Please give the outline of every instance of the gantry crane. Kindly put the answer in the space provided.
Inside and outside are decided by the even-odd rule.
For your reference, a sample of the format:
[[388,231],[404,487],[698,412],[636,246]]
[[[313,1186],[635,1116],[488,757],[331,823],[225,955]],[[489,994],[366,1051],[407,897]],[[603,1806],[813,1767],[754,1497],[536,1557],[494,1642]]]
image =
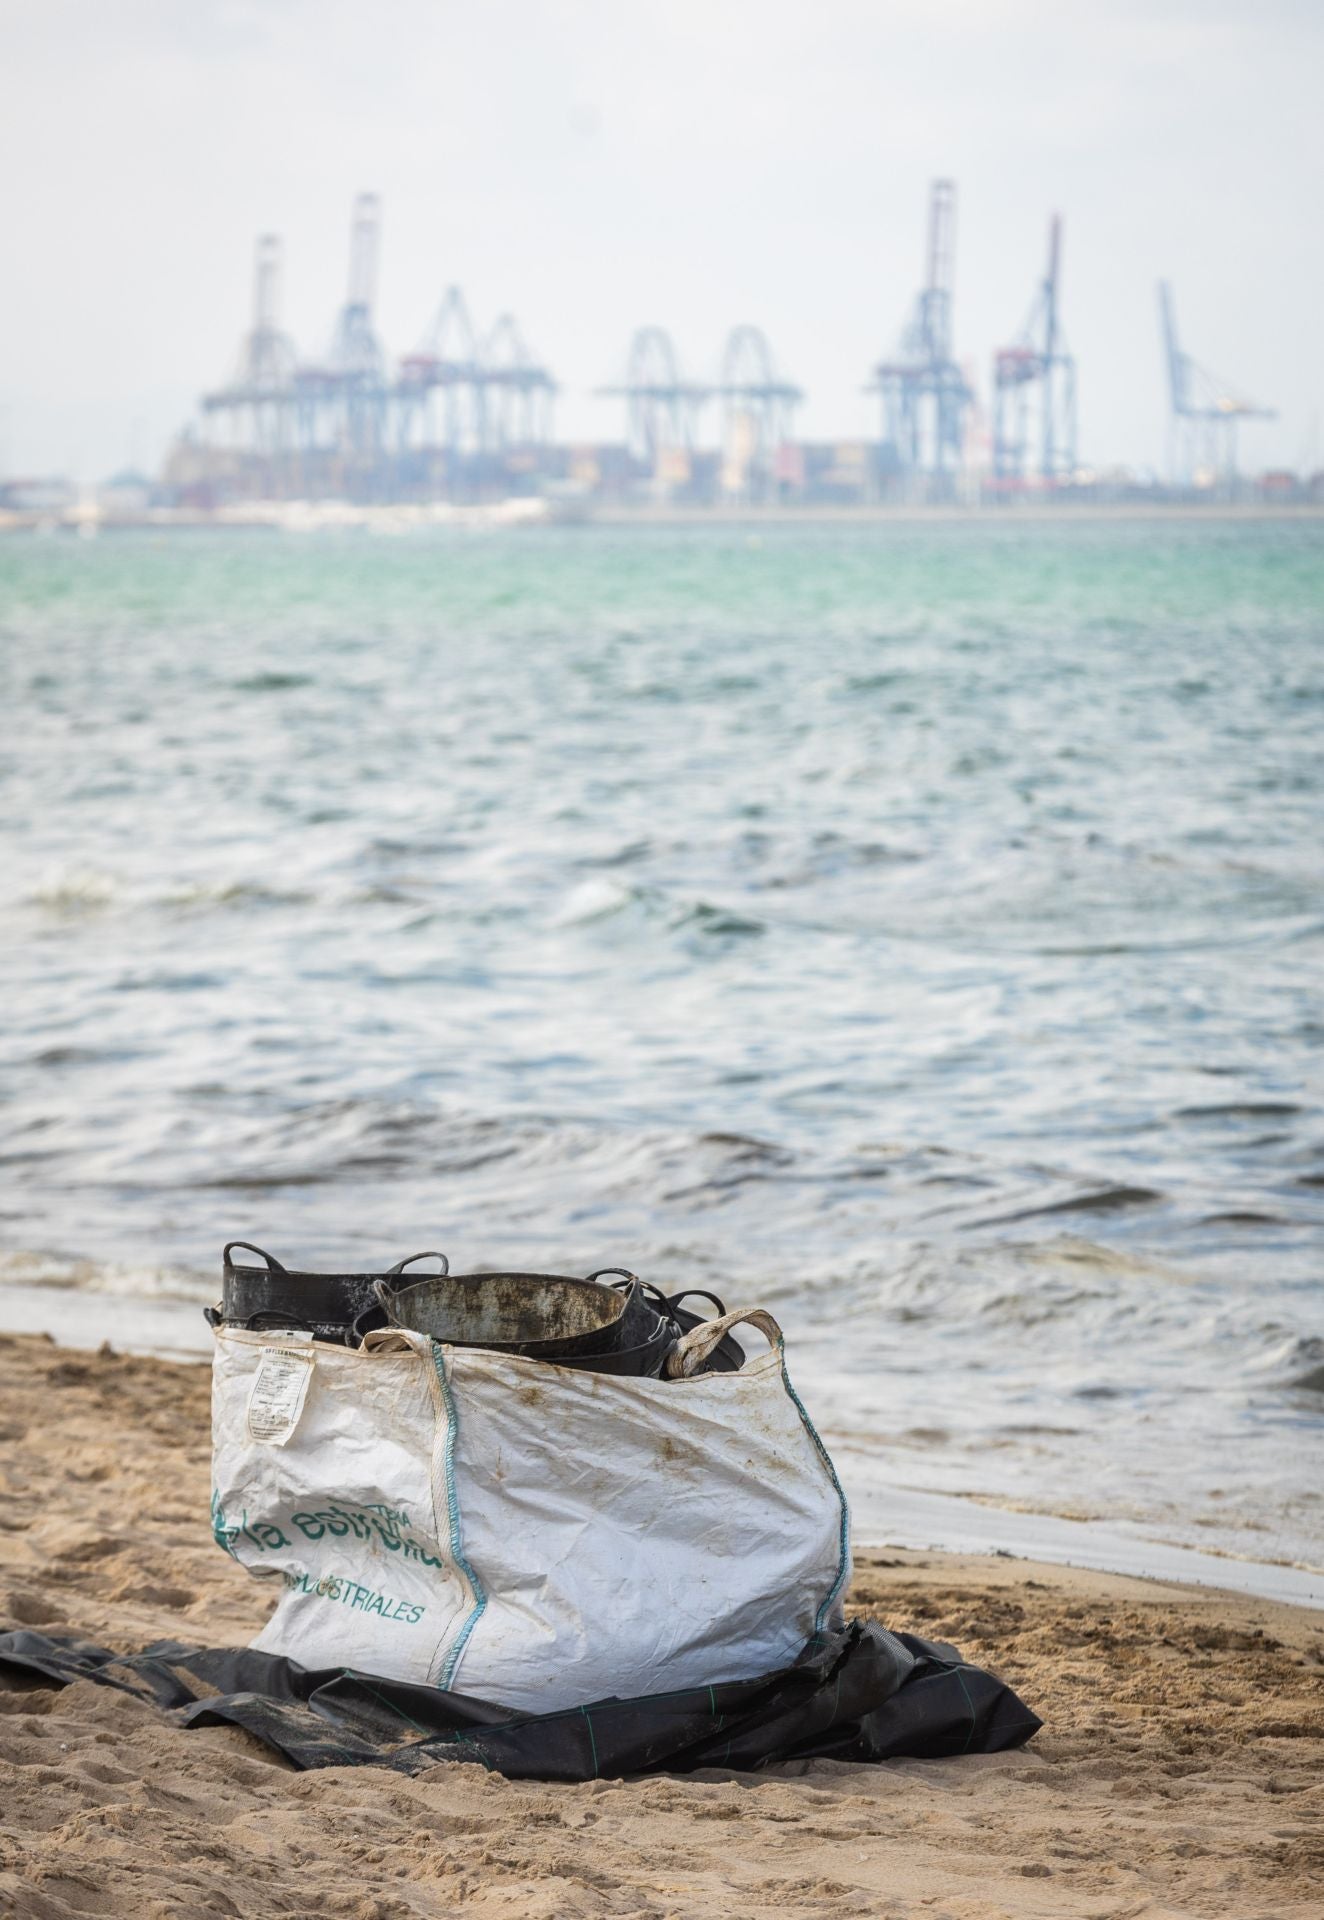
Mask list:
[[742,500],[763,500],[774,496],[777,483],[776,464],[779,451],[791,439],[793,411],[803,397],[802,390],[779,375],[766,337],[759,327],[746,324],[733,328],[726,340],[717,390],[723,401],[723,451],[724,491]]
[[202,396],[202,413],[228,426],[234,445],[268,460],[287,451],[293,441],[290,408],[296,358],[292,342],[279,326],[281,243],[276,235],[264,234],[256,239],[252,327],[244,337],[231,381],[224,387]]
[[[1047,267],[1028,320],[1016,342],[994,353],[994,470],[997,481],[1008,488],[1022,485],[1034,468],[1046,488],[1070,482],[1076,468],[1076,364],[1067,349],[1060,322],[1061,218],[1055,214],[1051,220]],[[1030,445],[1037,427],[1037,448]]]
[[902,477],[925,476],[946,491],[964,456],[967,413],[975,398],[953,352],[953,296],[955,244],[955,184],[945,179],[932,182],[925,280],[894,357],[876,366],[871,388],[882,396],[884,453]]
[[1179,346],[1173,298],[1168,282],[1161,282],[1158,289],[1163,346],[1168,377],[1171,410],[1173,478],[1180,484],[1207,477],[1229,487],[1235,483],[1237,427],[1243,419],[1273,419],[1276,414],[1236,393],[1221,378],[1201,366]]
[[625,398],[627,409],[627,445],[631,456],[652,473],[657,474],[659,456],[670,451],[688,452],[693,449],[699,413],[713,393],[711,387],[683,377],[670,335],[658,326],[639,327],[632,338],[624,381],[598,390],[601,395]]

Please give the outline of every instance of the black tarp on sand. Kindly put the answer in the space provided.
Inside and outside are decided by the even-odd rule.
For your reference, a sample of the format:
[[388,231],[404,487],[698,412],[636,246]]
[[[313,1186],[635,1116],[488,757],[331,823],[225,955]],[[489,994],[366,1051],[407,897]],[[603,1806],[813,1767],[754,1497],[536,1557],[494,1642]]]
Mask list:
[[857,1621],[811,1641],[794,1665],[758,1679],[630,1699],[610,1699],[572,1710],[530,1716],[465,1696],[339,1669],[307,1671],[294,1662],[247,1649],[202,1649],[164,1640],[135,1655],[122,1655],[70,1636],[21,1631],[0,1634],[0,1679],[31,1685],[38,1675],[58,1686],[86,1678],[158,1704],[184,1727],[228,1723],[240,1726],[301,1769],[369,1763],[411,1774],[445,1761],[473,1761],[513,1778],[564,1781],[716,1768],[750,1771],[772,1762],[817,1757],[866,1762],[904,1756],[937,1757],[1018,1748],[1043,1724],[1006,1685],[981,1669],[965,1664],[953,1647]]

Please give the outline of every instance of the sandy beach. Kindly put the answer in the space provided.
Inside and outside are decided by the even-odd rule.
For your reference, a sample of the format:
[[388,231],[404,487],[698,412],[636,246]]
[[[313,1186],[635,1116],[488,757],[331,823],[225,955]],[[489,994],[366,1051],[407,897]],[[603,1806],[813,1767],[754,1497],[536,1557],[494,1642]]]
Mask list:
[[[453,1914],[542,1916],[920,1916],[958,1920],[1235,1916],[1235,1920],[1295,1920],[1318,1914],[1324,1858],[1324,1614],[1236,1596],[991,1558],[881,1550],[858,1553],[852,1608],[944,1639],[1007,1678],[1047,1723],[1022,1753],[866,1768],[823,1762],[757,1775],[707,1775],[567,1787],[508,1782],[472,1766],[441,1766],[412,1779],[368,1767],[296,1774],[237,1728],[181,1730],[142,1703],[90,1683],[0,1692],[0,1912],[32,1920],[329,1914],[384,1920]],[[0,1624],[72,1633],[130,1651],[160,1637],[218,1645],[247,1640],[269,1605],[264,1592],[214,1549],[208,1529],[208,1369],[56,1347],[44,1338],[0,1337]]]

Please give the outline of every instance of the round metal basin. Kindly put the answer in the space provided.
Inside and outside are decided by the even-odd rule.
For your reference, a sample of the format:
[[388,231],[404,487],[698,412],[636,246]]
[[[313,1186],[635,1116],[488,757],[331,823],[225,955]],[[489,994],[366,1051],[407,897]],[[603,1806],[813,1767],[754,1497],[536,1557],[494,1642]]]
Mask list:
[[437,1276],[381,1297],[386,1323],[430,1337],[443,1344],[480,1347],[541,1359],[554,1359],[609,1351],[619,1345],[629,1294],[590,1280],[543,1274],[493,1273]]

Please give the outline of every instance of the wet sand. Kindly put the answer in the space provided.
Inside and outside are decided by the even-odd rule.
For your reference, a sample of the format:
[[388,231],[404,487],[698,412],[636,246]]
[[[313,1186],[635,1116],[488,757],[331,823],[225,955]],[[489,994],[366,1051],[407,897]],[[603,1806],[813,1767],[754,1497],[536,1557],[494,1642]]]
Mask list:
[[[998,1558],[881,1550],[858,1555],[852,1607],[944,1639],[1006,1677],[1047,1723],[1021,1754],[863,1768],[823,1762],[756,1775],[719,1774],[554,1787],[508,1782],[472,1766],[440,1766],[411,1780],[370,1768],[296,1774],[238,1729],[179,1730],[143,1704],[92,1684],[0,1691],[0,1914],[42,1920],[89,1914],[128,1920],[323,1914],[377,1920],[449,1915],[590,1916],[924,1916],[926,1920],[1225,1917],[1235,1920],[1316,1920],[1324,1907],[1324,1613],[1240,1596]],[[268,1610],[264,1591],[214,1548],[208,1526],[208,1376],[206,1368],[62,1349],[39,1337],[0,1336],[0,1624],[71,1632],[129,1650],[161,1637],[221,1645],[249,1639]]]

